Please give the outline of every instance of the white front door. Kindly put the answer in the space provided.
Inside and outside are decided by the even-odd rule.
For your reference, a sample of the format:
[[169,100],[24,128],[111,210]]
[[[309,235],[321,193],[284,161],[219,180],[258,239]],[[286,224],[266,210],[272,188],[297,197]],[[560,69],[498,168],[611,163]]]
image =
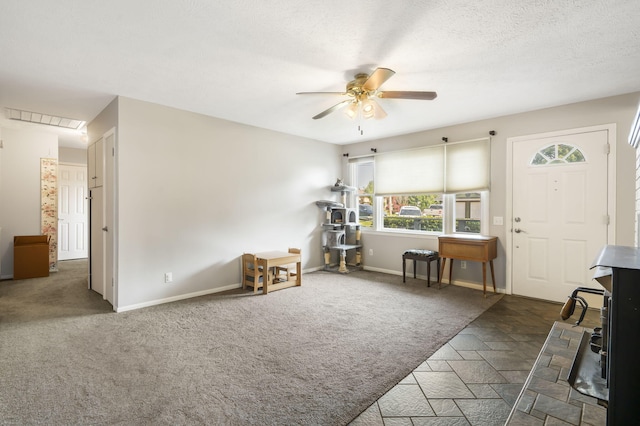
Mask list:
[[59,222],[58,231],[58,260],[64,260],[86,258],[88,254],[88,227],[87,204],[87,166],[71,165],[59,164],[59,193],[58,218]]
[[608,162],[608,130],[583,132],[514,142],[512,148],[512,281],[513,294],[554,301],[564,302],[574,289],[579,286],[601,288],[592,278],[591,264],[603,246],[607,244],[608,226],[607,166]]

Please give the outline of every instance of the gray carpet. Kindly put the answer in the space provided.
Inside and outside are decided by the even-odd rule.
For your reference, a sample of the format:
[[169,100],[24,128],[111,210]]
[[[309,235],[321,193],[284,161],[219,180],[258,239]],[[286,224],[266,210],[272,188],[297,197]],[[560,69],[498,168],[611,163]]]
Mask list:
[[86,289],[86,262],[60,262],[60,271],[50,278],[0,282],[0,424],[116,424],[343,425],[350,421],[403,378],[477,316],[501,298],[495,295],[484,298],[481,292],[454,286],[427,288],[424,281],[411,279],[403,285],[401,277],[363,271],[346,275],[318,272],[303,275],[303,286],[281,290],[265,296],[239,290],[117,314],[98,295]]

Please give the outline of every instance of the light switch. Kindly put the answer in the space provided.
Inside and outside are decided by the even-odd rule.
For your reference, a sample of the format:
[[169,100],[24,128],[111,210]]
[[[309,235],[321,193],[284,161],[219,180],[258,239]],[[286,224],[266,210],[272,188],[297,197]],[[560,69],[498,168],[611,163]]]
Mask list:
[[498,216],[494,216],[493,219],[493,225],[500,226],[504,225],[503,217]]

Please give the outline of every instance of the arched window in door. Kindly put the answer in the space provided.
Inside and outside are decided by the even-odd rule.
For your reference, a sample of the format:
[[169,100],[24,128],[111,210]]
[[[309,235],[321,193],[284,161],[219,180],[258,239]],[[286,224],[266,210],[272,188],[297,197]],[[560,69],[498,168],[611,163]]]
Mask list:
[[534,156],[530,163],[533,166],[539,166],[555,164],[560,164],[584,162],[586,161],[584,155],[579,148],[568,144],[556,143],[547,146],[539,150]]

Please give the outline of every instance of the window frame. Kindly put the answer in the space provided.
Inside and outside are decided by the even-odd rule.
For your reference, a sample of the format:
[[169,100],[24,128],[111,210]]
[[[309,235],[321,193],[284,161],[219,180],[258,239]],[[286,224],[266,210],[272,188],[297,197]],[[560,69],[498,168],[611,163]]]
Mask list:
[[[372,205],[373,210],[372,227],[362,226],[363,232],[384,233],[398,234],[399,235],[405,234],[415,236],[434,236],[448,234],[470,234],[479,235],[475,233],[455,231],[456,211],[455,207],[456,199],[456,194],[442,194],[443,210],[443,224],[442,231],[418,231],[410,229],[384,228],[383,208],[382,203],[385,196],[373,194],[367,194],[373,196]],[[484,190],[467,191],[463,192],[476,192],[480,193],[481,212],[480,223],[480,234],[487,235],[489,232],[490,189]],[[357,161],[349,163],[349,170],[350,182],[355,183],[358,181],[357,170],[357,165],[363,162],[369,162],[373,163],[375,177],[375,156],[368,156]],[[356,191],[352,200],[352,204],[358,208],[359,195]],[[374,193],[376,186],[374,179]]]

